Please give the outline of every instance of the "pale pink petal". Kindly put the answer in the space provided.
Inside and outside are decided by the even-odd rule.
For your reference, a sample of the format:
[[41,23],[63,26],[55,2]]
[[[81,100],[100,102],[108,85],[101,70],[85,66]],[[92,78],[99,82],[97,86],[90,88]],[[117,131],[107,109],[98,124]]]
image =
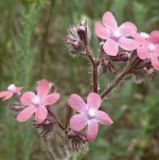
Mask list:
[[83,114],[77,114],[73,116],[70,121],[70,126],[72,130],[77,131],[81,131],[87,124],[87,117]]
[[50,88],[50,83],[46,80],[45,79],[43,80],[38,81],[37,86],[37,95],[40,97],[44,97],[48,95]]
[[98,122],[96,120],[92,119],[93,120],[89,120],[88,123],[87,137],[88,140],[91,141],[95,139],[97,135],[98,131]]
[[113,122],[109,115],[106,113],[102,111],[98,111],[97,113],[97,117],[95,118],[99,121],[98,122],[104,125],[109,125],[113,123]]
[[105,53],[106,53],[111,56],[116,56],[118,53],[118,45],[114,40],[110,39],[108,39],[104,44],[103,48]]
[[151,61],[152,65],[155,69],[159,71],[159,58],[156,56],[151,56]]
[[97,37],[101,38],[102,39],[109,39],[111,37],[109,29],[107,28],[102,24],[98,22],[95,24],[95,30]]
[[139,42],[135,41],[135,40],[123,37],[121,37],[118,42],[120,47],[123,49],[128,50],[126,51],[131,51],[137,49],[139,45]]
[[8,95],[3,98],[3,101],[10,99],[13,95],[13,93],[11,91]]
[[31,117],[36,110],[36,107],[32,106],[30,106],[26,108],[21,111],[18,115],[16,119],[18,120],[16,121],[22,122],[26,121],[31,118]]
[[159,31],[155,30],[157,31],[152,31],[150,34],[149,40],[153,43],[158,43],[159,45]]
[[23,105],[29,106],[33,104],[33,100],[36,96],[34,92],[28,91],[30,92],[26,92],[21,96],[20,100]]
[[1,98],[5,97],[10,94],[10,91],[3,91],[1,92],[0,93],[0,98]]
[[148,57],[148,53],[147,55],[148,51],[147,47],[140,47],[138,48],[137,49],[137,53],[139,58],[143,60],[147,58]]
[[87,98],[87,103],[88,107],[93,108],[97,110],[98,110],[101,104],[101,98],[99,94],[95,93],[89,93],[88,97]]
[[124,36],[126,37],[129,36],[133,36],[131,37],[135,36],[136,32],[137,32],[137,28],[136,27],[133,23],[129,22],[126,22],[122,24],[119,28],[120,33]]
[[48,95],[45,100],[45,105],[51,105],[55,103],[59,100],[60,96],[60,94],[58,93],[53,93],[49,95]]
[[8,93],[3,99],[3,101],[10,99],[13,95],[13,92],[8,92]]
[[110,28],[114,30],[118,28],[117,23],[112,13],[110,12],[105,12],[105,14],[103,16],[103,23],[105,26]]
[[88,109],[86,108],[88,108],[86,104],[80,96],[76,94],[72,94],[69,98],[68,103],[72,109],[73,109],[78,112],[83,113]]
[[35,113],[35,119],[38,124],[42,123],[47,117],[48,113],[48,110],[45,108],[47,107],[41,106],[39,107],[38,107]]

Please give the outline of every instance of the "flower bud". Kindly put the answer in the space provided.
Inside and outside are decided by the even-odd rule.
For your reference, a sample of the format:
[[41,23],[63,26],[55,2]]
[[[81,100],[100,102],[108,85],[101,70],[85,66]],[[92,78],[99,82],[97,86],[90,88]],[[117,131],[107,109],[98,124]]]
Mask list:
[[89,43],[90,35],[89,29],[88,26],[86,19],[85,21],[81,21],[79,25],[75,26],[71,26],[68,31],[68,34],[65,40],[66,45],[67,43],[68,48],[71,53],[81,52],[85,52],[88,44]]

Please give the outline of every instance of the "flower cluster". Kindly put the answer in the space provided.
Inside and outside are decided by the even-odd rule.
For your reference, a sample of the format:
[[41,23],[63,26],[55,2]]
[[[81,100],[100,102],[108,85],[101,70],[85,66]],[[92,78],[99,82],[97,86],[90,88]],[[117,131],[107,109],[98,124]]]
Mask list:
[[[80,140],[83,143],[94,140],[96,138],[98,131],[98,124],[109,125],[113,123],[112,120],[106,112],[99,110],[100,107],[104,98],[108,96],[111,91],[117,87],[126,78],[131,75],[135,77],[151,77],[150,69],[154,69],[159,70],[159,31],[153,31],[149,34],[143,32],[139,33],[137,31],[137,27],[131,22],[125,22],[118,27],[116,20],[111,12],[106,12],[103,17],[102,22],[97,22],[95,25],[95,32],[99,42],[99,48],[100,54],[97,58],[91,49],[90,44],[91,33],[87,21],[81,21],[79,25],[70,27],[68,31],[68,35],[66,37],[65,42],[71,53],[75,54],[80,52],[91,64],[92,82],[92,91],[89,91],[86,103],[78,94],[73,94],[69,96],[68,101],[63,109],[67,110],[68,105],[71,113],[71,114],[61,118],[69,121],[69,125],[64,126],[59,117],[52,109],[51,105],[54,105],[60,98],[60,94],[56,92],[50,93],[52,85],[53,84],[44,79],[37,82],[36,92],[29,91],[22,93],[22,87],[17,87],[13,84],[9,85],[6,91],[0,92],[0,98],[7,100],[14,96],[15,96],[19,103],[12,105],[12,109],[18,112],[16,119],[20,122],[25,122],[33,116],[35,116],[35,121],[34,126],[37,128],[43,128],[42,134],[46,136],[55,127],[59,127],[64,134],[64,139],[71,140],[72,146],[76,146],[75,151],[80,145]],[[99,79],[103,73],[106,73],[109,72],[116,76],[112,82],[102,92],[99,86]],[[117,69],[117,62],[127,63],[123,68],[119,65]],[[77,112],[79,112],[71,117],[70,115]]]
[[131,22],[125,22],[118,27],[117,23],[112,13],[110,12],[106,12],[103,17],[102,22],[103,23],[97,22],[96,21],[95,28],[96,34],[100,41],[102,45],[104,52],[109,56],[118,57],[119,53],[120,55],[122,50],[126,51],[132,54],[136,54],[132,51],[136,50],[137,52],[138,57],[142,60],[150,60],[151,62],[152,67],[156,69],[157,70],[159,70],[159,58],[158,60],[159,54],[159,31],[152,31],[149,36],[149,34],[143,32],[139,33],[137,31],[137,27]]
[[[31,118],[34,114],[35,116],[35,120],[37,125],[41,124],[39,125],[45,126],[48,121],[49,117],[49,114],[48,114],[50,106],[54,104],[58,101],[60,97],[60,93],[49,93],[53,83],[49,83],[46,79],[37,82],[36,93],[29,91],[22,93],[19,91],[23,88],[17,87],[13,84],[8,87],[8,91],[4,91],[0,92],[0,96],[5,98],[3,99],[6,100],[17,94],[19,94],[18,100],[20,101],[20,106],[14,106],[14,108],[18,108],[21,106],[25,106],[25,108],[21,111],[18,114],[16,119],[20,122],[24,122]],[[81,131],[88,123],[88,127],[87,138],[89,140],[94,140],[96,137],[98,130],[98,126],[97,124],[98,122],[102,124],[107,125],[111,124],[112,122],[111,118],[104,112],[102,111],[98,111],[99,106],[100,108],[101,102],[101,97],[96,93],[90,93],[87,100],[87,104],[83,101],[81,97],[75,94],[71,95],[68,101],[68,104],[76,111],[80,112],[82,114],[75,115],[71,118],[70,123],[70,128],[74,131]]]

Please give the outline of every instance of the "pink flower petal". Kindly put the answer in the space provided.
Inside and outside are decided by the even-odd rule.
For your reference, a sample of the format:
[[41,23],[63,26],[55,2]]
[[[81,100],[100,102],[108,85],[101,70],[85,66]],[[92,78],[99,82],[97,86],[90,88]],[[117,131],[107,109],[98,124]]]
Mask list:
[[148,54],[147,55],[148,51],[147,47],[139,47],[137,50],[138,57],[143,60],[147,58]]
[[68,103],[69,104],[71,108],[78,112],[83,113],[88,109],[86,108],[88,108],[86,104],[81,97],[76,94],[72,94],[69,98]]
[[116,56],[118,53],[118,45],[114,40],[110,39],[108,39],[104,44],[103,48],[105,53],[106,53],[111,56]]
[[36,96],[34,92],[28,91],[30,92],[26,92],[21,96],[20,100],[23,105],[29,106],[33,104],[33,101],[32,101]]
[[128,50],[126,51],[131,51],[137,49],[139,45],[140,44],[136,41],[135,40],[123,37],[121,37],[118,42],[119,42],[119,46],[123,49]]
[[81,131],[87,124],[87,117],[85,115],[81,114],[77,114],[73,116],[70,121],[70,126],[72,130],[77,131]]
[[9,92],[3,99],[3,101],[10,99],[13,95],[13,92]]
[[59,100],[60,96],[60,94],[58,93],[55,93],[48,95],[45,100],[45,105],[51,105],[55,103]]
[[155,30],[157,31],[152,31],[150,34],[149,40],[153,43],[158,43],[159,45],[159,31]]
[[95,139],[97,135],[98,131],[98,124],[96,120],[92,119],[93,120],[89,120],[88,123],[87,137],[88,140],[91,141]]
[[156,56],[151,56],[151,61],[152,65],[155,69],[159,71],[159,58]]
[[9,95],[10,95],[11,92],[9,91],[4,91],[0,92],[0,98],[3,98]]
[[44,79],[45,80],[42,80],[38,81],[37,86],[37,95],[40,97],[44,97],[48,95],[50,89],[50,85],[48,81]]
[[137,32],[137,28],[136,27],[133,23],[129,22],[126,22],[122,24],[119,28],[120,33],[124,36],[126,37],[129,36],[133,36],[131,37],[135,36],[136,32]]
[[109,115],[106,113],[102,111],[98,111],[97,114],[97,118],[98,122],[104,125],[109,125],[113,123],[113,122]]
[[97,36],[102,39],[106,39],[110,38],[110,31],[102,24],[98,22],[95,24],[95,31]]
[[21,111],[18,115],[16,119],[18,120],[16,121],[23,122],[24,122],[31,118],[31,117],[36,110],[36,107],[32,106],[30,106],[26,108]]
[[47,107],[41,106],[39,107],[38,107],[35,113],[35,119],[38,124],[42,123],[47,117],[48,113],[48,110],[45,108]]
[[96,93],[90,93],[87,98],[87,103],[88,107],[93,108],[98,110],[101,104],[101,97]]
[[105,12],[104,16],[103,17],[103,23],[105,26],[110,28],[114,30],[118,28],[117,23],[112,13],[110,12]]

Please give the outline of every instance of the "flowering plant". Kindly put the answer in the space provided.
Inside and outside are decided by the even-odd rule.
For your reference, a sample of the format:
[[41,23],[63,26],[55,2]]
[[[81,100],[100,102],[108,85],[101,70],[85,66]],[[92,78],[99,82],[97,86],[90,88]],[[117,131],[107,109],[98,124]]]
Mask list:
[[[116,20],[111,12],[106,12],[103,17],[102,22],[96,22],[95,27],[95,32],[99,42],[99,54],[96,58],[90,46],[91,34],[87,21],[81,21],[79,25],[69,27],[68,34],[65,39],[65,42],[71,54],[75,56],[79,55],[85,57],[91,63],[92,79],[92,90],[87,92],[89,92],[86,103],[85,100],[87,98],[82,99],[78,94],[73,94],[68,97],[67,106],[64,110],[66,110],[66,116],[62,117],[59,117],[51,106],[57,103],[61,100],[60,95],[56,90],[51,91],[53,84],[44,79],[37,82],[36,92],[28,91],[23,93],[22,91],[23,87],[18,87],[13,84],[9,85],[6,91],[1,91],[0,96],[3,100],[7,100],[13,97],[17,98],[17,103],[11,105],[11,108],[17,112],[17,121],[24,122],[28,120],[33,116],[35,116],[34,127],[41,129],[40,133],[43,138],[48,138],[55,128],[59,129],[56,131],[62,136],[60,143],[63,142],[63,147],[68,151],[65,158],[75,158],[80,151],[87,151],[88,147],[88,142],[95,140],[98,132],[98,124],[111,125],[113,122],[110,116],[100,107],[105,97],[108,97],[111,91],[118,87],[121,82],[129,77],[133,77],[136,82],[142,82],[143,79],[152,77],[153,70],[159,70],[159,31],[153,31],[149,34],[143,32],[139,33],[137,31],[137,27],[131,22],[125,22],[118,27]],[[116,78],[102,91],[100,88],[99,80],[101,76],[108,73],[113,74]],[[119,62],[123,63],[123,69],[120,65]],[[65,124],[60,121],[64,118]]]

